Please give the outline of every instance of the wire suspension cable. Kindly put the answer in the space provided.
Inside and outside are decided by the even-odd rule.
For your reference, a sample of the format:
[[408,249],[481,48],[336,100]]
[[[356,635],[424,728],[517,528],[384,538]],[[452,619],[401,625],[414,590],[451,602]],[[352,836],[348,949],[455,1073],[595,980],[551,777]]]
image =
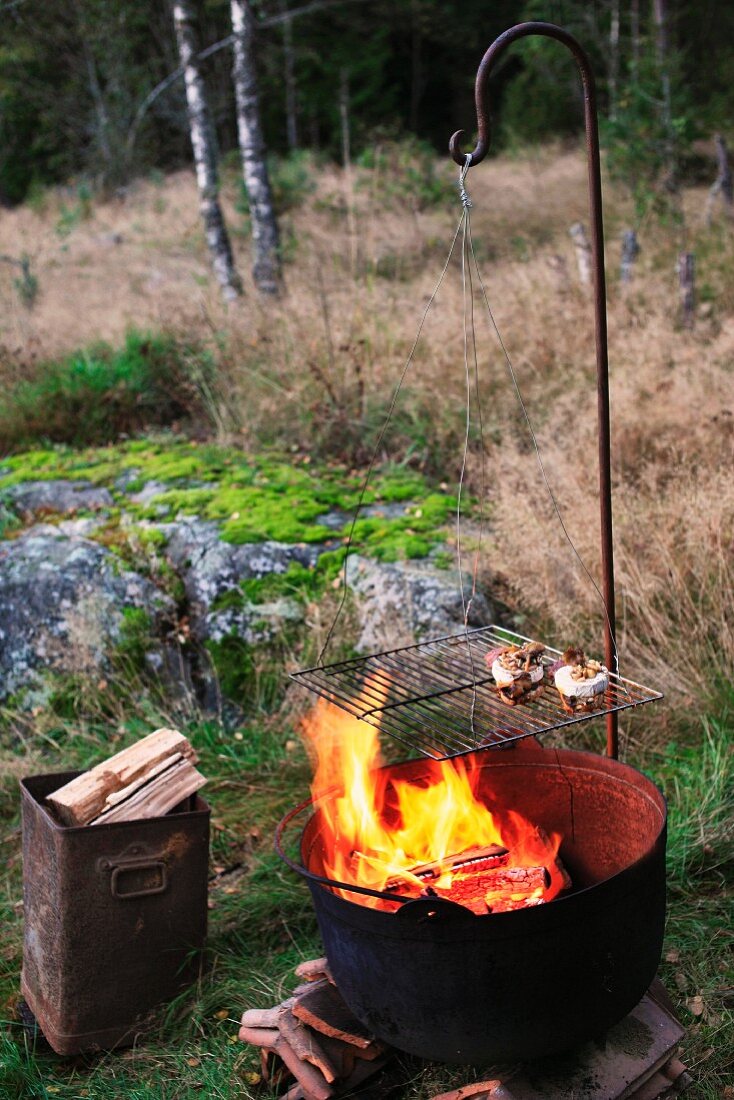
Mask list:
[[[443,283],[460,235],[463,327],[463,350],[466,406],[463,450],[458,483],[456,515],[456,549],[458,580],[463,622],[473,685],[470,719],[472,734],[475,734],[474,721],[477,692],[477,679],[468,626],[469,615],[476,591],[484,517],[484,495],[486,488],[486,461],[479,379],[479,367],[474,316],[473,266],[491,327],[496,337],[509,372],[515,394],[528,429],[547,494],[566,541],[601,602],[609,629],[614,653],[614,671],[619,677],[619,655],[608,609],[602,592],[575,545],[566,525],[548,477],[534,428],[519,386],[515,369],[491,307],[474,246],[471,228],[472,201],[466,189],[466,179],[472,157],[468,154],[459,172],[458,191],[463,209],[438,280],[422,313],[416,334],[391,398],[387,413],[374,447],[352,519],[345,548],[341,597],[319,656],[322,663],[348,596],[348,560],[353,545],[355,528],[374,469],[401,390],[416,353],[428,314]],[[464,589],[464,563],[462,545],[462,503],[471,434],[471,383],[470,354],[474,364],[474,384],[481,458],[479,534],[472,569],[471,595],[467,601]]]
[[388,410],[374,447],[352,520],[345,549],[342,580],[342,594],[333,619],[320,652],[318,663],[322,663],[347,599],[348,589],[348,559],[352,547],[355,528],[383,441],[392,418],[397,401],[420,340],[426,319],[441,286],[451,261],[456,244],[465,222],[467,212],[464,208],[454,234],[442,271],[422,314],[416,335],[392,396]]
[[521,392],[514,367],[490,305],[486,287],[483,280],[474,248],[470,224],[467,232],[470,250],[484,302],[491,325],[498,341],[510,375],[517,399],[528,428],[543,481],[556,516],[566,540],[585,574],[599,597],[610,632],[614,654],[614,671],[619,677],[619,653],[606,602],[598,585],[575,545],[567,528],[547,474],[533,425]]

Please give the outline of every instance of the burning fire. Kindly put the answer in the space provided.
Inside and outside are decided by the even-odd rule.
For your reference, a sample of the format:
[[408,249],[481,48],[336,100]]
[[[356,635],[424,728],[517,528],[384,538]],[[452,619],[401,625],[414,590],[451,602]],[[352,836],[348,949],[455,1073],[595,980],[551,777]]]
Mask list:
[[[330,878],[408,897],[437,896],[459,901],[477,913],[518,908],[549,901],[571,883],[557,858],[561,836],[549,837],[515,810],[492,810],[476,794],[482,771],[473,760],[425,761],[425,773],[415,782],[400,778],[382,765],[377,729],[321,699],[302,724],[316,766],[311,791],[318,803],[324,852],[319,870]],[[371,907],[393,910],[399,903],[335,889],[338,894]],[[375,684],[368,685],[374,706]]]

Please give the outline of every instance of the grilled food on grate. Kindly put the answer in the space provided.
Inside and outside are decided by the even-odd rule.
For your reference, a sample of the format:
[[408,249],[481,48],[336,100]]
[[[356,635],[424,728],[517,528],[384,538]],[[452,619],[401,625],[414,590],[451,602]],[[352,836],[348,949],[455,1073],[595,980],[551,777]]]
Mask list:
[[597,660],[588,660],[582,650],[576,647],[570,647],[564,652],[562,660],[554,668],[554,682],[564,708],[570,714],[590,712],[605,709],[605,693],[609,683],[608,670]]
[[485,658],[497,686],[499,698],[510,706],[536,698],[542,692],[544,675],[542,659],[546,647],[540,642],[528,642],[522,646],[510,645],[489,651]]

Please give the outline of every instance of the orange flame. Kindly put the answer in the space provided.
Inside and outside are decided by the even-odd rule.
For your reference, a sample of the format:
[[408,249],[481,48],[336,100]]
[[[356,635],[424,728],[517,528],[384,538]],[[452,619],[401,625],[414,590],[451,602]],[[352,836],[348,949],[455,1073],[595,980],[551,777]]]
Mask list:
[[[420,779],[412,781],[393,776],[383,765],[377,729],[322,699],[303,721],[304,736],[316,762],[311,794],[319,801],[321,852],[319,870],[329,878],[384,891],[418,896],[427,883],[414,872],[422,865],[440,863],[461,854],[499,844],[510,851],[512,868],[545,866],[551,875],[550,885],[530,893],[504,894],[508,905],[550,900],[568,884],[555,860],[561,837],[549,838],[516,811],[492,812],[476,792],[482,772],[473,758],[441,761],[426,760]],[[454,870],[449,862],[433,874],[429,883],[438,895],[448,896],[458,875],[464,878],[472,871]],[[396,903],[336,889],[337,893],[372,907],[394,909]],[[364,687],[372,706],[379,706],[387,690],[371,682]],[[487,891],[473,911],[486,912],[493,900]]]

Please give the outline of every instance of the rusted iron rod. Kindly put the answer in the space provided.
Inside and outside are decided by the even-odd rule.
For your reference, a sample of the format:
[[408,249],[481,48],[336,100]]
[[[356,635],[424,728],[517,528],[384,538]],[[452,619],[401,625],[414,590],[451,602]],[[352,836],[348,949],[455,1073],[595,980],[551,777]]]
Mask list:
[[[595,82],[590,60],[578,41],[563,28],[544,22],[527,22],[512,27],[498,37],[485,53],[477,72],[475,90],[478,130],[478,142],[471,154],[470,167],[480,164],[488,152],[491,133],[487,84],[493,65],[509,46],[520,38],[537,35],[556,39],[569,49],[577,63],[583,84],[592,254],[597,385],[599,476],[602,573],[602,589],[606,611],[605,634],[605,662],[610,669],[615,669],[615,601],[613,555],[607,322],[600,161]],[[607,714],[607,755],[615,759],[618,754],[618,722],[616,711]],[[451,138],[449,148],[455,162],[464,167],[467,155],[460,151],[465,132],[459,129]]]

